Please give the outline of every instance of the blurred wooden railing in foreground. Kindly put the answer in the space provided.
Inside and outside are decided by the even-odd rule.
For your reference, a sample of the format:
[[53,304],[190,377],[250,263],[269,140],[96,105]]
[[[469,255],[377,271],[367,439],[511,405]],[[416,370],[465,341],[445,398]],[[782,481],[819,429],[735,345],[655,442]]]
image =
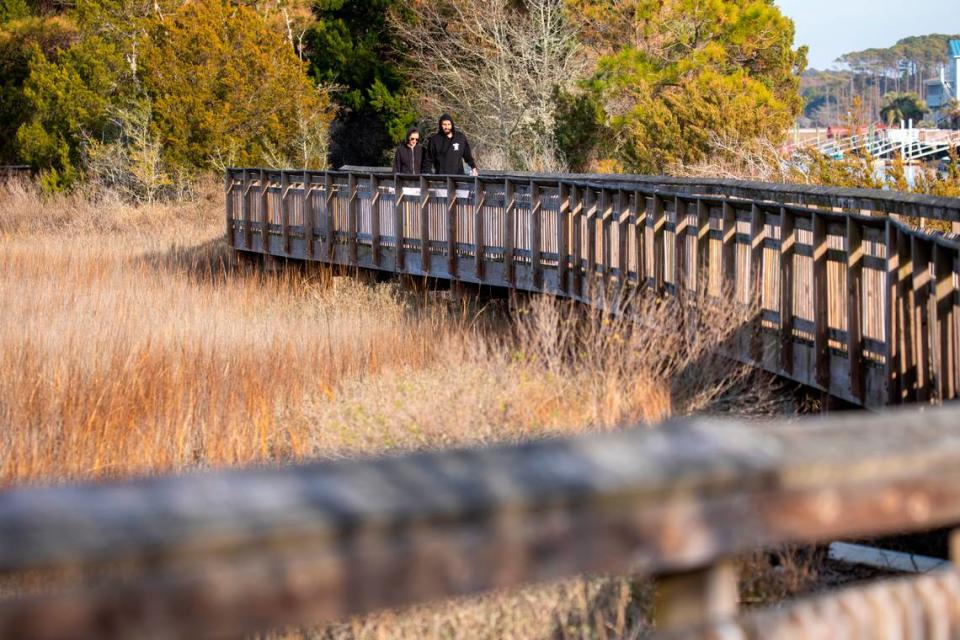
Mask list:
[[[0,638],[198,637],[232,635],[278,625],[309,624],[440,598],[596,572],[660,576],[657,612],[661,632],[690,637],[815,638],[880,636],[842,635],[844,620],[881,623],[919,631],[909,638],[957,637],[960,596],[956,572],[867,587],[823,604],[800,603],[738,617],[734,564],[736,554],[793,543],[823,542],[847,537],[918,531],[960,523],[960,408],[950,407],[918,411],[842,414],[827,418],[771,423],[690,419],[654,428],[475,450],[433,452],[373,460],[331,462],[291,468],[228,471],[89,486],[17,489],[0,494],[0,589]],[[38,584],[48,587],[42,594],[9,595]]]
[[958,397],[960,373],[960,243],[951,236],[923,231],[911,223],[960,229],[960,200],[880,191],[625,175],[567,175],[397,176],[366,167],[334,172],[229,169],[226,174],[226,231],[229,244],[242,252],[436,278],[466,286],[477,285],[550,294],[591,303],[596,291],[644,289],[667,295],[694,293],[717,296],[726,291],[743,304],[759,302],[760,314],[727,346],[731,356],[853,403],[870,408],[909,402],[939,402]]

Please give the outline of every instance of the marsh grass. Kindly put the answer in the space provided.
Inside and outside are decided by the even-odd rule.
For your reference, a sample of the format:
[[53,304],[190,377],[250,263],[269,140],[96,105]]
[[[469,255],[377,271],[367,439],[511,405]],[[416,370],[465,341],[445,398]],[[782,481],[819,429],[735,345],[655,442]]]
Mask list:
[[[29,185],[11,185],[0,192],[0,295],[5,303],[0,338],[0,484],[56,483],[258,463],[280,465],[298,461],[530,439],[560,434],[656,424],[671,416],[723,411],[779,412],[792,410],[778,387],[766,378],[718,357],[713,350],[748,320],[750,311],[703,300],[695,308],[650,298],[629,300],[634,315],[607,315],[543,298],[511,305],[509,312],[405,290],[395,283],[368,284],[321,269],[286,269],[274,275],[235,260],[222,240],[222,194],[212,185],[188,202],[131,207],[116,199],[78,195],[44,201]],[[618,577],[579,580],[376,615],[311,631],[280,635],[341,638],[434,637],[454,638],[633,637],[645,627],[647,584]]]

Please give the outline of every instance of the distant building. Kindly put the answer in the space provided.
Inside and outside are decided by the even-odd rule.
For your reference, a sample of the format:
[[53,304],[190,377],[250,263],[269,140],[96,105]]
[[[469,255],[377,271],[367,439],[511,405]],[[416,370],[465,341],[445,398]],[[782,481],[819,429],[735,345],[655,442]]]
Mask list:
[[960,40],[952,40],[948,42],[950,60],[946,68],[941,70],[940,77],[926,81],[926,103],[934,112],[952,99],[960,99]]

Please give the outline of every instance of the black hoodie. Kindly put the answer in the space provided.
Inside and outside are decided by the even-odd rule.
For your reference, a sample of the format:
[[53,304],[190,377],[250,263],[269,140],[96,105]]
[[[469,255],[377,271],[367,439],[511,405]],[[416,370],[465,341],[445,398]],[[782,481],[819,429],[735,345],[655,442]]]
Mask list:
[[424,162],[424,171],[433,173],[451,175],[462,175],[464,160],[472,169],[476,169],[476,163],[472,155],[469,144],[465,136],[452,127],[452,137],[447,138],[439,124],[446,120],[453,124],[452,118],[447,114],[443,114],[439,119],[438,132],[429,138],[426,146]]
[[394,173],[401,174],[420,174],[422,165],[423,155],[423,145],[419,143],[412,149],[408,146],[407,141],[413,133],[420,133],[416,128],[411,128],[407,132],[404,142],[400,144],[395,153],[393,168]]

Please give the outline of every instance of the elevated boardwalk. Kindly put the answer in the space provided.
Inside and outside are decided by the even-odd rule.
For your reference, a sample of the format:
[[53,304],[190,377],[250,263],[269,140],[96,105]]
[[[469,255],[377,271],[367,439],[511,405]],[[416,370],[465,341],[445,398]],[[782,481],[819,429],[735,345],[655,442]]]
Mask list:
[[560,296],[589,303],[604,289],[646,288],[664,295],[729,295],[745,305],[757,301],[759,314],[725,349],[734,357],[858,405],[873,408],[906,402],[940,402],[957,397],[960,323],[960,245],[955,236],[920,231],[915,224],[922,219],[960,227],[960,200],[877,191],[622,175],[572,175],[396,176],[377,170],[359,168],[347,171],[297,172],[233,168],[226,173],[228,242],[239,251],[304,260]]

